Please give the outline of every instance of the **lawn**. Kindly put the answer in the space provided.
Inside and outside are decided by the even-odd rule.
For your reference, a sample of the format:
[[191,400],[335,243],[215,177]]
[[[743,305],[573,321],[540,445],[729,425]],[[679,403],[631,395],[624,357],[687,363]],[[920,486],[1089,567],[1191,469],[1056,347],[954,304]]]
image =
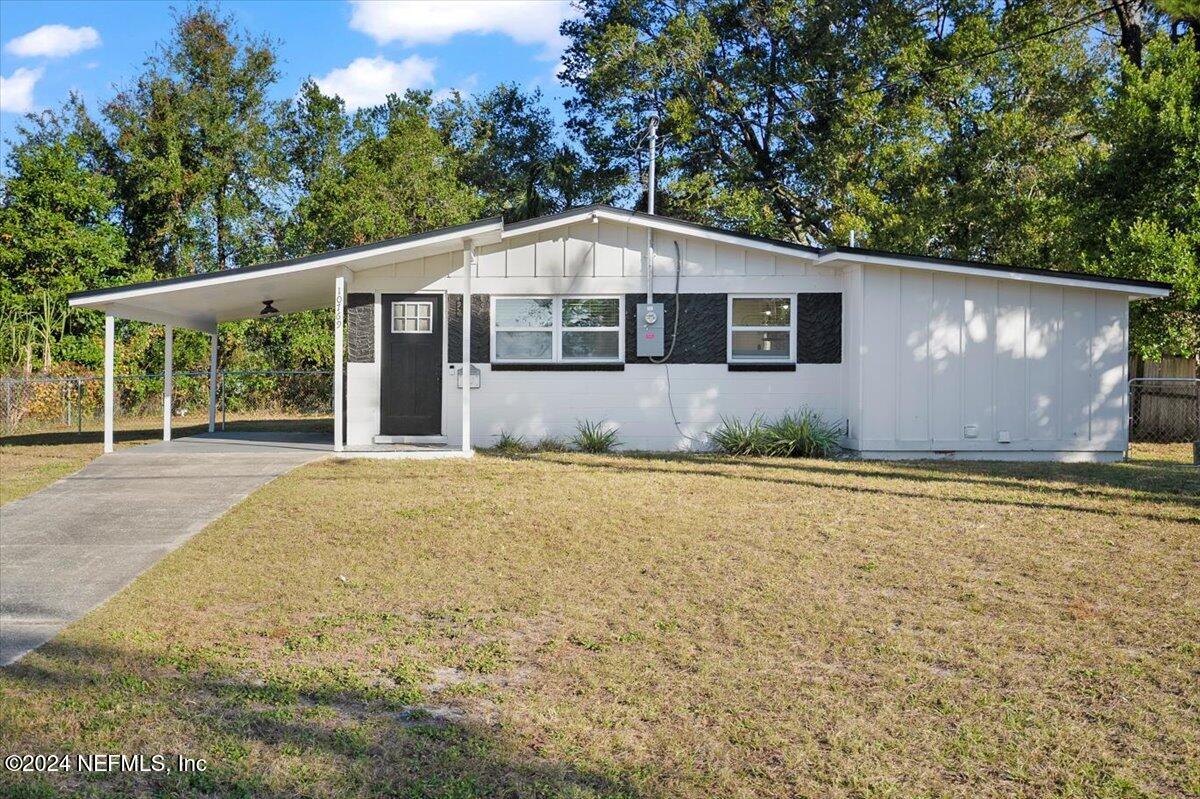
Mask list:
[[17,776],[0,771],[0,790],[18,795],[572,797],[1195,796],[1200,784],[1200,472],[1184,466],[832,462],[547,454],[524,458],[415,462],[323,461],[265,486],[101,608],[0,676],[0,752],[178,753],[207,760],[204,773]]

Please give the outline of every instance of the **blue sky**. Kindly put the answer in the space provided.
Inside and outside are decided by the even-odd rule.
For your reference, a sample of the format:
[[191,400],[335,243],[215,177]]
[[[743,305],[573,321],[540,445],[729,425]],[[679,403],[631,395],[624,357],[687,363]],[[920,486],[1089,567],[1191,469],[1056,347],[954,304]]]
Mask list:
[[[292,96],[305,78],[314,76],[327,92],[341,94],[351,107],[381,101],[387,92],[411,88],[478,92],[507,81],[528,89],[541,88],[552,110],[559,116],[567,93],[555,77],[565,42],[557,34],[558,23],[571,11],[568,3],[551,0],[403,0],[392,2],[355,2],[351,0],[315,0],[291,2],[252,2],[222,2],[217,8],[234,16],[241,27],[253,35],[267,35],[276,41],[281,76],[274,90],[275,100]],[[168,38],[172,25],[172,7],[185,8],[184,2],[69,2],[6,0],[0,3],[0,134],[8,141],[24,112],[58,106],[72,90],[78,91],[95,114],[117,88],[130,84],[156,43]]]

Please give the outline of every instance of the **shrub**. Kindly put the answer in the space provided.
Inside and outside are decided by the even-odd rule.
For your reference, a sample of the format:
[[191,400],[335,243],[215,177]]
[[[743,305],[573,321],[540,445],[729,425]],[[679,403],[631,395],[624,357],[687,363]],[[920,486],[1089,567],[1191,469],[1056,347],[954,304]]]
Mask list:
[[557,437],[551,436],[544,436],[534,445],[534,449],[539,452],[566,452],[569,448],[568,443]]
[[815,411],[804,409],[789,413],[767,424],[757,414],[744,423],[739,419],[722,417],[721,425],[710,434],[711,441],[719,451],[732,455],[765,455],[783,457],[829,457],[839,449],[840,427],[826,421]]
[[815,411],[806,409],[796,412],[790,412],[765,427],[765,436],[767,441],[766,454],[779,457],[800,457],[823,458],[828,457],[839,449],[838,441],[841,434],[840,428],[826,421]]
[[754,415],[747,423],[735,418],[721,417],[721,425],[710,434],[711,442],[722,452],[732,455],[765,455],[767,441],[763,424],[759,416]]
[[573,437],[572,442],[580,451],[591,453],[607,453],[620,444],[617,438],[617,427],[606,428],[605,423],[583,420],[577,422],[577,434]]
[[502,430],[499,435],[494,450],[503,455],[511,456],[524,454],[530,451],[530,447],[522,436],[512,434],[507,431]]

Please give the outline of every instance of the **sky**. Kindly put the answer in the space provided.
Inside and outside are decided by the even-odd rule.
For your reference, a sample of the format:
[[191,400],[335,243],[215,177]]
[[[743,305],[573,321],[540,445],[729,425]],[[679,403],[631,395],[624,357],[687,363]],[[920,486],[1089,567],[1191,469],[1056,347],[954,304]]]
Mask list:
[[[306,0],[258,0],[254,2],[221,2],[218,10],[233,16],[243,31],[275,40],[280,72],[273,99],[292,97],[306,78],[314,77],[326,92],[339,94],[351,109],[381,102],[388,93],[413,88],[443,93],[456,89],[467,94],[486,90],[502,82],[514,82],[526,90],[541,88],[552,111],[560,117],[567,91],[556,78],[565,44],[557,27],[572,11],[567,0]],[[117,89],[130,84],[155,46],[170,37],[174,10],[185,8],[186,2],[2,0],[0,7],[0,125],[4,153],[23,114],[58,106],[75,90],[95,115]]]

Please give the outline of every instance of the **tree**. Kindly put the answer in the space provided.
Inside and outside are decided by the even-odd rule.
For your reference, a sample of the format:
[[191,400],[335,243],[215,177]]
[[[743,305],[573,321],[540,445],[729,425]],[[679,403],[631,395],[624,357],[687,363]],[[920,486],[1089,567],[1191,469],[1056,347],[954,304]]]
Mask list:
[[526,95],[514,84],[502,84],[479,97],[465,98],[457,92],[434,109],[436,122],[449,144],[459,152],[463,163],[462,179],[482,196],[484,213],[504,216],[509,221],[519,221],[559,211],[571,206],[605,200],[616,184],[610,177],[590,168],[581,154],[562,140],[549,109],[545,106],[540,90]]
[[291,170],[293,189],[297,198],[311,191],[322,177],[335,171],[341,167],[350,129],[350,121],[346,114],[344,103],[339,97],[325,95],[313,79],[307,79],[302,85],[296,99],[285,102],[280,113],[277,135],[280,140],[279,147]]
[[345,153],[316,172],[309,193],[296,203],[289,229],[288,248],[294,251],[314,251],[355,245],[469,221],[479,214],[480,198],[460,181],[461,162],[431,124],[430,94],[410,92],[406,97],[389,96],[387,104],[359,111],[355,116]]
[[152,267],[159,277],[221,269],[254,262],[270,252],[274,197],[283,180],[282,167],[271,147],[272,108],[265,98],[277,75],[272,43],[234,32],[232,19],[202,6],[179,17],[171,39],[146,62],[146,72],[108,104],[103,113],[113,132],[109,138],[97,127],[92,138],[104,166],[116,179],[132,257],[140,264]]
[[22,319],[37,331],[44,369],[48,371],[56,354],[79,358],[80,347],[94,331],[96,320],[76,314],[65,321],[65,295],[71,292],[122,283],[142,276],[124,263],[125,245],[121,230],[112,220],[115,208],[113,180],[88,168],[86,143],[71,118],[70,106],[58,112],[45,112],[17,130],[20,138],[6,159],[9,172],[0,187],[0,301],[16,325]]
[[1047,162],[1069,163],[1083,134],[1079,121],[1098,72],[1085,56],[1086,28],[1072,27],[1025,50],[989,58],[974,57],[1001,44],[1053,28],[1081,2],[1050,9],[1039,4],[945,3],[931,2],[707,0],[683,5],[667,0],[587,0],[580,18],[563,24],[570,41],[564,76],[579,96],[569,104],[570,125],[597,157],[643,172],[639,140],[651,113],[662,118],[664,187],[660,205],[667,212],[759,233],[821,243],[847,240],[850,229],[867,232],[871,243],[960,256],[999,258],[1042,226],[1042,209],[1058,170],[1042,170]]
[[1193,33],[1176,41],[1161,35],[1146,41],[1142,66],[1128,61],[1099,110],[1094,128],[1101,145],[1086,162],[1078,205],[1080,209],[1077,227],[1088,269],[1110,275],[1172,282],[1174,291],[1168,299],[1139,301],[1131,306],[1131,349],[1152,361],[1168,354],[1200,358],[1200,51],[1195,46]]

